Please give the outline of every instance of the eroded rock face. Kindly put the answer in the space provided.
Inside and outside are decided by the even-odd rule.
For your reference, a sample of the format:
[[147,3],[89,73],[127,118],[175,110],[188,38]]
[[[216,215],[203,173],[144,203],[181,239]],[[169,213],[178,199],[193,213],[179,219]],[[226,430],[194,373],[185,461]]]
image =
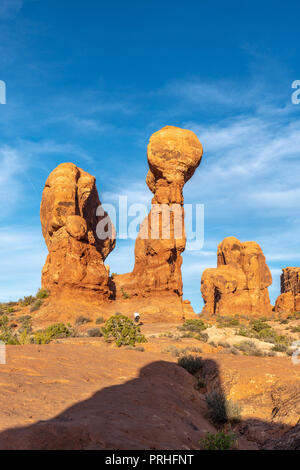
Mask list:
[[269,297],[268,288],[272,282],[272,277],[261,248],[256,242],[247,242],[241,243],[236,237],[228,237],[218,246],[217,259],[217,268],[206,269],[203,273],[201,283],[201,290],[205,305],[202,313],[209,315],[238,315],[267,316],[271,314],[272,310]]
[[149,167],[146,183],[154,195],[151,210],[148,216],[141,225],[139,234],[136,241],[135,250],[135,265],[132,273],[116,277],[117,293],[126,293],[130,296],[155,296],[169,294],[178,298],[182,297],[181,254],[185,250],[186,239],[184,225],[183,192],[183,186],[191,178],[201,161],[203,151],[202,146],[195,134],[188,130],[170,126],[166,126],[158,132],[154,133],[150,139],[147,152]]
[[104,300],[110,297],[109,280],[109,270],[104,264],[105,259],[115,246],[115,236],[114,229],[106,213],[102,210],[95,183],[95,178],[72,163],[65,163],[60,165],[48,176],[43,193],[40,212],[41,218],[42,230],[49,252],[42,274],[42,287],[48,289],[57,297],[69,295],[73,297],[79,296],[94,300]]
[[287,267],[282,270],[281,279],[281,295],[277,298],[275,306],[275,311],[279,313],[291,313],[296,311],[300,311],[300,267]]

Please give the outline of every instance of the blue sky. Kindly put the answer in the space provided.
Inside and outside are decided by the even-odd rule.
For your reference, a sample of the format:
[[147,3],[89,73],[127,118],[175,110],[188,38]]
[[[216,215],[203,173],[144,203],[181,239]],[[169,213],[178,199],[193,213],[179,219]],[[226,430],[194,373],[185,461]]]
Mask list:
[[[279,277],[282,266],[299,266],[300,192],[300,106],[291,104],[292,82],[300,78],[299,20],[300,2],[234,1],[112,1],[0,0],[0,79],[7,83],[7,104],[0,106],[0,300],[5,301],[34,293],[40,285],[40,274],[47,252],[40,230],[39,207],[43,187],[48,174],[61,162],[71,161],[96,176],[101,202],[113,202],[118,194],[128,195],[129,202],[151,202],[151,194],[144,183],[147,171],[146,146],[151,134],[165,125],[185,127],[195,131],[205,148],[201,165],[184,190],[185,202],[205,204],[205,242],[202,251],[185,252],[183,265],[184,297],[190,299],[197,312],[202,306],[200,287],[201,274],[205,268],[216,266],[216,247],[226,236],[233,235],[242,240],[256,240],[262,247],[273,275],[273,286],[269,289],[272,302],[279,293]],[[118,240],[116,248],[107,260],[112,272],[124,273],[132,270],[134,259],[134,241]]]

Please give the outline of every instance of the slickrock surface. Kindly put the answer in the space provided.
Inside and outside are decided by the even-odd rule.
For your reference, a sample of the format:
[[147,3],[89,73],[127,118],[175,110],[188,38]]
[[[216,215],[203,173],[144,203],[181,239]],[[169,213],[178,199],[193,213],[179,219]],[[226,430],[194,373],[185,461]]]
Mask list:
[[[151,324],[141,328],[148,338],[144,352],[118,348],[106,344],[102,338],[70,338],[46,345],[7,346],[7,364],[0,367],[0,449],[200,449],[199,441],[206,431],[217,431],[211,422],[205,400],[205,393],[216,390],[242,405],[242,422],[233,426],[238,438],[238,448],[243,449],[283,448],[300,449],[299,421],[300,409],[299,365],[293,364],[290,357],[275,357],[269,358],[226,355],[207,352],[211,346],[203,344],[203,369],[201,373],[205,383],[204,388],[196,389],[197,379],[175,364],[178,359],[165,350],[166,346],[174,347],[174,342],[167,336],[162,336],[169,324]],[[186,337],[176,347],[184,347],[200,342]],[[175,323],[171,328],[177,330]]]
[[[148,147],[148,156],[149,170],[146,180],[148,186],[153,193],[152,208],[148,216],[141,225],[135,248],[135,265],[132,273],[116,276],[114,280],[118,299],[127,295],[131,297],[147,297],[153,299],[158,298],[162,307],[166,306],[170,302],[177,302],[177,309],[180,315],[183,308],[180,301],[182,296],[181,255],[185,248],[186,238],[184,226],[183,186],[191,178],[201,161],[203,151],[202,146],[195,134],[188,130],[170,126],[167,126],[152,135]],[[188,311],[188,305],[184,306]]]
[[53,297],[65,299],[77,297],[95,301],[107,300],[111,294],[109,287],[109,273],[104,264],[106,258],[115,246],[114,230],[111,226],[111,237],[104,239],[99,238],[99,233],[103,233],[101,227],[108,218],[104,210],[98,217],[96,214],[97,208],[101,207],[95,183],[95,178],[72,163],[65,163],[60,165],[48,176],[43,193],[40,212],[43,235],[45,239],[49,252],[42,274],[42,286],[50,290]]
[[191,449],[199,448],[198,441],[206,431],[213,431],[214,427],[203,416],[205,406],[203,398],[194,388],[194,378],[181,368],[158,354],[113,349],[95,340],[89,344],[54,344],[43,346],[8,347],[8,364],[0,366],[0,449]]
[[275,311],[279,313],[291,313],[296,311],[300,311],[300,267],[287,267],[282,270],[281,279],[281,295],[277,298],[275,306]]
[[272,313],[272,308],[267,287],[271,285],[272,281],[272,277],[261,248],[256,242],[241,242],[234,237],[228,237],[218,246],[217,259],[217,268],[206,269],[203,273],[201,283],[201,290],[205,305],[202,313],[208,316],[221,315],[233,315],[237,314],[250,315],[254,317],[265,316],[269,317]]

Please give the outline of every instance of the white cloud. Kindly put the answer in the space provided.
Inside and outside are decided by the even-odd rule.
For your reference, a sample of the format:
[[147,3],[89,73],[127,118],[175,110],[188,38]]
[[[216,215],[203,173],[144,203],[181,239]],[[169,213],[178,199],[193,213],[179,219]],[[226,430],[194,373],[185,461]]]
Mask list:
[[19,198],[21,191],[21,184],[19,180],[26,169],[26,164],[22,160],[17,150],[9,147],[10,146],[4,146],[0,148],[0,186],[1,214],[2,218],[12,207]]

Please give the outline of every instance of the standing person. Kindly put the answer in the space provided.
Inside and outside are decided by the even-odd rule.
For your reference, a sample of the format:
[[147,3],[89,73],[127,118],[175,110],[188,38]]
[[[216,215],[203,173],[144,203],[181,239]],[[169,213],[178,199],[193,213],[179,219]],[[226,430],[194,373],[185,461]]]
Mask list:
[[138,324],[140,320],[140,316],[138,312],[135,312],[134,315],[134,322]]

